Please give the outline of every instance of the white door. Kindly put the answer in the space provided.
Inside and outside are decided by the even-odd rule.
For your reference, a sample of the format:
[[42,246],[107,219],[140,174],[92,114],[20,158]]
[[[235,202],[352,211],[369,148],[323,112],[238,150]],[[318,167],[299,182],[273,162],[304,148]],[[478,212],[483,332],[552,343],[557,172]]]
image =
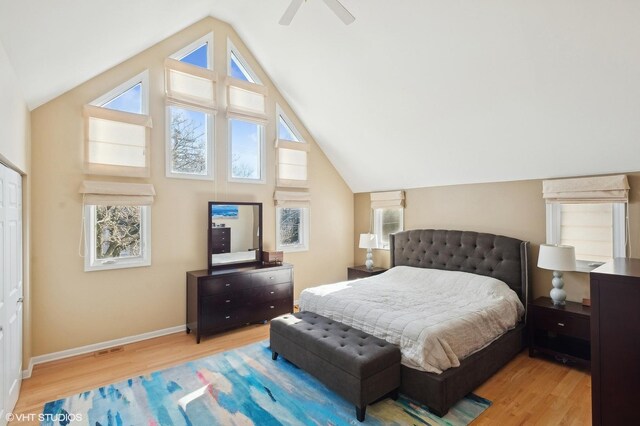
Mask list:
[[2,364],[3,394],[0,412],[8,413],[13,409],[18,399],[22,376],[23,273],[22,262],[22,178],[17,172],[0,165],[0,174],[2,181],[0,220],[0,232],[3,238],[2,261],[2,300],[0,316],[0,349],[4,358]]

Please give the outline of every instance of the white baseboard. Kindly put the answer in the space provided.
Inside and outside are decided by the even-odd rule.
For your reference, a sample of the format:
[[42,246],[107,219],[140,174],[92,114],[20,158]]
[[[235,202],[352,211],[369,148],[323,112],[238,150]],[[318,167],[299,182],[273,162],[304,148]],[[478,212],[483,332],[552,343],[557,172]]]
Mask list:
[[32,371],[35,365],[89,353],[113,347],[145,340],[185,331],[185,325],[181,325],[173,327],[154,331],[132,336],[125,337],[66,350],[34,357],[30,359],[27,370],[23,370],[23,379],[31,377]]

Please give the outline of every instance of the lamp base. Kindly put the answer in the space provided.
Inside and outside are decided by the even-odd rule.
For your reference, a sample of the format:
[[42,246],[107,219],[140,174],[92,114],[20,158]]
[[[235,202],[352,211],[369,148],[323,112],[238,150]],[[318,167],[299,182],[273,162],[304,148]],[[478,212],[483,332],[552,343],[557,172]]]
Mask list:
[[365,264],[367,270],[371,271],[373,268],[373,259],[372,250],[368,248],[367,252]]
[[562,288],[564,287],[563,274],[561,271],[554,271],[553,276],[552,283],[553,287],[550,292],[550,296],[555,306],[562,306],[566,305],[566,299],[567,295],[565,290]]

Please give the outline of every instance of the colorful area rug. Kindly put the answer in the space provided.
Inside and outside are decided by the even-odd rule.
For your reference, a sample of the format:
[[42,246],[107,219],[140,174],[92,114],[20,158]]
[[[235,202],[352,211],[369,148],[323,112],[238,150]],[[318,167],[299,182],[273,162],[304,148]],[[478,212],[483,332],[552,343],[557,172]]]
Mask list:
[[[44,407],[43,425],[66,425],[66,419],[82,421],[71,423],[105,426],[137,425],[152,426],[273,425],[360,425],[356,419],[354,406],[328,389],[313,377],[281,358],[273,362],[267,341],[190,362],[144,376],[140,376],[121,382],[48,403]],[[402,396],[396,401],[386,399],[368,407],[364,424],[371,425],[467,425],[491,405],[490,401],[470,394],[452,408],[443,419],[433,415],[424,407]]]

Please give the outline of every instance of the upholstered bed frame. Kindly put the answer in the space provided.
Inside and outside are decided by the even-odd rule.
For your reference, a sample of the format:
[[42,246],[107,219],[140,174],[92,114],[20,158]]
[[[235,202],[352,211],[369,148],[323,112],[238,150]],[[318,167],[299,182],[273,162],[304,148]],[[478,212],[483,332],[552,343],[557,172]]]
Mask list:
[[[503,281],[516,292],[526,309],[530,294],[529,286],[528,243],[514,238],[490,234],[461,231],[424,229],[405,231],[390,235],[391,267],[404,265],[408,266],[466,272],[493,277]],[[521,351],[526,341],[525,331],[526,313],[524,319],[514,328],[483,349],[462,360],[459,367],[449,369],[440,374],[427,373],[402,366],[401,392],[426,405],[436,414],[442,416],[458,401],[485,381]]]

